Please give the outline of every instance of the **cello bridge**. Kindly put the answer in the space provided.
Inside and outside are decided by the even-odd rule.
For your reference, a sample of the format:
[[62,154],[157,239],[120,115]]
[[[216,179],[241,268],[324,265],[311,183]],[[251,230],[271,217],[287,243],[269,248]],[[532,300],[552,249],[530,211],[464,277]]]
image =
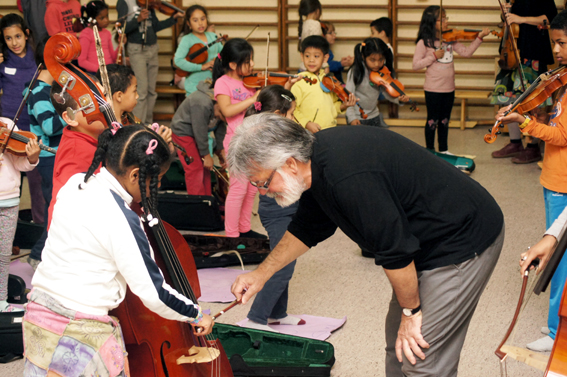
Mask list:
[[207,363],[211,362],[220,356],[220,352],[217,348],[201,347],[192,346],[187,352],[189,354],[179,357],[176,361],[178,365],[182,364],[203,363]]

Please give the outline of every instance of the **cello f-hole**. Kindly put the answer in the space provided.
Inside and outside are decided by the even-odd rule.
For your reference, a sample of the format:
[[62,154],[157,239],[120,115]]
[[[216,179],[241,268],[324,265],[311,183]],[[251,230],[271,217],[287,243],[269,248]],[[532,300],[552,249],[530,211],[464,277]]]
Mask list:
[[171,346],[170,342],[166,341],[164,341],[161,346],[160,349],[160,358],[162,365],[163,371],[166,377],[169,377],[169,373],[165,359],[164,351],[164,347],[167,347],[168,350]]

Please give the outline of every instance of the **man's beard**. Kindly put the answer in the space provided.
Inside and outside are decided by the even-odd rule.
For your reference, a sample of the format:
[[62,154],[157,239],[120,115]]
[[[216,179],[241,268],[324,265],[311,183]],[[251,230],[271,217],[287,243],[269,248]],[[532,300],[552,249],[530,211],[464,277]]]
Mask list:
[[284,188],[282,192],[273,193],[267,192],[267,196],[275,199],[278,205],[283,208],[291,205],[299,200],[303,192],[307,190],[307,186],[301,177],[296,177],[280,169],[278,171],[284,182]]

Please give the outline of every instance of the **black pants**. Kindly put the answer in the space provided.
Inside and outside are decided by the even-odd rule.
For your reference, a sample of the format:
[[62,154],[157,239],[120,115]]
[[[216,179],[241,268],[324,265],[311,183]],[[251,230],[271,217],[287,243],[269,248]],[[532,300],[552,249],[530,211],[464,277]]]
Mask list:
[[30,256],[32,259],[41,260],[41,254],[46,242],[48,221],[48,211],[52,197],[53,179],[53,174],[55,157],[41,157],[40,162],[36,168],[39,172],[42,178],[42,191],[45,202],[45,213],[44,230],[42,235],[31,249]]
[[455,96],[455,92],[443,93],[429,92],[425,90],[425,98],[427,110],[427,119],[425,127],[426,148],[434,150],[435,131],[438,130],[438,146],[440,152],[447,151],[449,146],[447,146],[449,123]]

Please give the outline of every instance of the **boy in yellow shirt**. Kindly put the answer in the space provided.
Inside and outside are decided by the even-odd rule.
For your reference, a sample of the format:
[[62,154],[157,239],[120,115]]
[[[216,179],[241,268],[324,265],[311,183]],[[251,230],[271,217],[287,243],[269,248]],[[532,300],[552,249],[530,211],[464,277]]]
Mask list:
[[318,80],[316,84],[310,84],[304,80],[301,80],[292,86],[291,91],[294,95],[296,99],[296,108],[294,114],[297,121],[308,130],[314,133],[324,129],[336,126],[337,124],[336,118],[339,113],[344,113],[347,108],[356,104],[356,99],[353,94],[350,94],[348,100],[344,103],[341,102],[336,94],[332,92],[325,92],[321,86],[322,79],[325,75],[322,65],[328,61],[330,45],[324,37],[314,35],[304,39],[301,44],[301,58],[307,70],[301,74],[309,78]]

